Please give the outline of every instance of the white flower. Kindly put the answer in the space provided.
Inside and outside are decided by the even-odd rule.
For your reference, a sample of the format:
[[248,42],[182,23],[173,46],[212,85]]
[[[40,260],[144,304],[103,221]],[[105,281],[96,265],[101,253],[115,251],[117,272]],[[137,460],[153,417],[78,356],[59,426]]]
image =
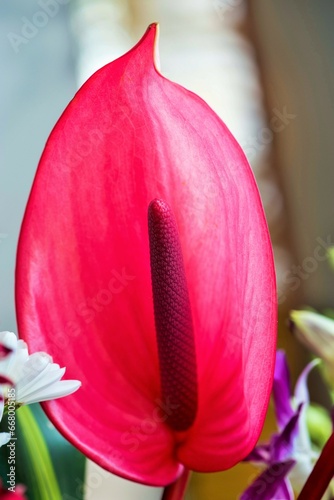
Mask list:
[[294,326],[293,330],[299,340],[317,356],[329,362],[334,363],[334,320],[313,311],[303,310],[297,311],[295,310],[290,312],[290,318]]
[[305,346],[313,353],[324,361],[325,365],[325,370],[328,381],[333,388],[334,382],[334,320],[313,311],[302,310],[298,311],[290,311],[290,317],[292,324],[292,330],[300,342]]
[[65,372],[65,368],[61,368],[58,364],[53,363],[52,357],[43,352],[37,352],[29,355],[27,345],[23,340],[18,340],[15,334],[11,332],[0,332],[0,343],[14,351],[0,361],[0,375],[5,376],[13,382],[15,389],[15,404],[18,406],[56,399],[70,394],[77,390],[80,386],[81,382],[74,380],[61,380]]

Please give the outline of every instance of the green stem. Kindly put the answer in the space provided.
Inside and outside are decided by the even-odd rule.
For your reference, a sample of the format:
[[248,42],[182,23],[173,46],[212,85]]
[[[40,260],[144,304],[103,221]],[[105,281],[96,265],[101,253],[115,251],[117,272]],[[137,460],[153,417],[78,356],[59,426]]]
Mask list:
[[183,500],[190,477],[190,470],[185,469],[181,476],[173,483],[167,486],[164,491],[162,498],[162,500]]
[[23,406],[17,413],[17,418],[21,435],[25,445],[31,466],[31,473],[34,475],[36,490],[32,491],[34,499],[43,499],[61,500],[62,497],[54,470],[52,462],[46,443],[34,416],[31,410],[28,406]]
[[325,445],[319,458],[306,482],[297,500],[321,500],[326,491],[327,488],[334,475],[334,432]]

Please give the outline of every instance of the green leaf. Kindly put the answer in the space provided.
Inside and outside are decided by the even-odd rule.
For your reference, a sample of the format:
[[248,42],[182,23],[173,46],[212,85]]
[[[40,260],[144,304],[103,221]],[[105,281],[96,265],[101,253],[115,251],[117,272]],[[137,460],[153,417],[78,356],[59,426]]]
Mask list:
[[31,492],[35,500],[50,498],[54,500],[61,500],[61,494],[54,470],[50,455],[42,432],[34,416],[30,407],[24,406],[17,411],[18,435],[18,439],[24,446],[24,452],[29,460],[25,467],[28,467],[29,475],[32,480],[33,486]]
[[[16,413],[16,483],[26,484],[27,488],[26,494],[29,500],[83,500],[83,490],[85,470],[85,457],[61,436],[45,415],[39,404],[21,407]],[[1,453],[1,459],[0,472],[5,481],[8,470],[8,465],[6,457],[8,453],[5,446],[0,449]],[[2,423],[2,430],[6,431],[6,425]]]
[[320,405],[312,403],[307,407],[306,415],[306,419],[307,425],[312,442],[322,449],[325,444],[329,438],[332,432],[332,422],[330,416],[328,412],[325,408]]

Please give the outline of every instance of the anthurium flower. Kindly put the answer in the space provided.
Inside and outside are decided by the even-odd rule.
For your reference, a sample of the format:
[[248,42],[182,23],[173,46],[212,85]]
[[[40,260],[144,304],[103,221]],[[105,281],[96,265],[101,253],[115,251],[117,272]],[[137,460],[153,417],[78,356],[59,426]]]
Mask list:
[[20,334],[34,350],[45,350],[67,367],[69,376],[82,379],[82,389],[66,400],[47,403],[43,406],[56,427],[91,459],[107,469],[126,478],[152,485],[166,485],[180,476],[184,468],[200,471],[215,471],[229,468],[246,456],[255,446],[263,425],[271,390],[275,356],[276,318],[276,296],[271,244],[260,198],[251,170],[241,149],[224,124],[202,99],[162,76],[155,63],[157,25],[151,25],[140,42],[125,55],[95,73],[78,92],[54,128],[41,159],[22,227],[18,251],[16,300]]
[[264,471],[244,493],[240,500],[249,500],[259,498],[255,495],[260,495],[261,500],[294,500],[294,491],[299,493],[312,470],[319,453],[313,449],[308,431],[306,415],[309,403],[309,397],[307,385],[307,377],[312,368],[318,364],[320,360],[315,360],[308,364],[301,374],[296,383],[294,395],[292,396],[290,390],[290,375],[284,351],[278,351],[277,354],[273,388],[273,396],[275,411],[279,433],[273,435],[270,443],[258,445],[249,455],[246,460],[252,462],[261,468],[266,467]]
[[[45,401],[62,397],[72,393],[80,387],[80,382],[76,380],[61,380],[65,372],[65,368],[61,368],[58,364],[53,363],[52,357],[44,352],[37,352],[29,355],[27,345],[23,340],[18,340],[16,336],[13,332],[0,332],[0,342],[11,346],[12,352],[4,359],[0,359],[0,383],[4,384],[7,381],[6,387],[15,386],[15,406],[19,407],[24,404],[31,404],[37,402]],[[2,391],[2,400],[7,399],[8,391]]]

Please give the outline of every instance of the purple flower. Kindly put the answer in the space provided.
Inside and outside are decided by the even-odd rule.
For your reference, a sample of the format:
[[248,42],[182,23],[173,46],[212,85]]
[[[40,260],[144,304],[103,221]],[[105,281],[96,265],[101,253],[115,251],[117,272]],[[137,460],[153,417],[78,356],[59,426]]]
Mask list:
[[265,470],[256,479],[252,485],[241,495],[240,500],[250,500],[254,499],[269,500],[294,500],[293,490],[299,492],[313,468],[318,455],[311,447],[311,442],[306,423],[306,410],[309,403],[309,397],[307,385],[307,377],[312,368],[320,362],[315,360],[308,364],[301,374],[297,381],[293,398],[290,389],[290,376],[284,351],[277,351],[273,390],[273,397],[277,424],[279,432],[273,435],[269,443],[258,445],[245,459]]

